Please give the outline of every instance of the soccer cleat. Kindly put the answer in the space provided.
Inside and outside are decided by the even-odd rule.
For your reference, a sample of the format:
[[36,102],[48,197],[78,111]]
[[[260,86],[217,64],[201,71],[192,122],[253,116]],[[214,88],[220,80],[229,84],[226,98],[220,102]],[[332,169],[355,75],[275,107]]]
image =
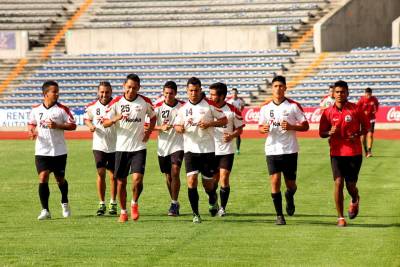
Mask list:
[[341,217],[342,218],[338,218],[337,225],[339,227],[345,227],[347,224],[345,220],[345,218]]
[[128,214],[126,213],[122,214],[121,212],[118,222],[123,223],[127,222],[128,220]]
[[179,203],[171,203],[171,205],[168,212],[168,216],[179,216],[179,207],[180,209]]
[[224,208],[222,206],[218,211],[218,213],[217,213],[219,217],[224,217],[226,214],[226,212]]
[[71,211],[68,203],[63,203],[61,204],[62,208],[62,215],[65,219],[66,218],[71,216]]
[[96,216],[103,216],[105,214],[106,210],[106,205],[104,204],[99,204],[99,207],[96,214],[98,215]]
[[212,217],[216,216],[217,212],[218,214],[219,207],[217,202],[212,205],[209,205],[209,210],[210,214]]
[[286,223],[285,219],[283,215],[278,215],[280,216],[277,216],[275,223],[277,225],[286,225]]
[[366,158],[368,158],[372,157],[372,153],[371,152],[367,152],[366,154]]
[[115,203],[110,203],[109,206],[109,214],[112,215],[117,215],[117,204]]
[[193,214],[193,222],[194,224],[198,224],[202,222],[200,215],[196,214]]
[[240,155],[240,150],[236,150],[236,154],[239,155]]
[[131,206],[131,218],[136,221],[139,219],[139,207],[137,203],[136,203],[132,205]]
[[37,219],[40,220],[42,220],[51,219],[51,215],[49,211],[46,209],[42,209],[42,210]]
[[292,194],[291,196],[287,190],[285,194],[286,202],[286,211],[289,216],[293,216],[295,212],[294,197]]
[[353,219],[357,217],[359,210],[359,203],[360,197],[358,196],[357,198],[357,202],[356,203],[352,203],[352,201],[350,201],[350,207],[349,205],[348,215],[350,219]]

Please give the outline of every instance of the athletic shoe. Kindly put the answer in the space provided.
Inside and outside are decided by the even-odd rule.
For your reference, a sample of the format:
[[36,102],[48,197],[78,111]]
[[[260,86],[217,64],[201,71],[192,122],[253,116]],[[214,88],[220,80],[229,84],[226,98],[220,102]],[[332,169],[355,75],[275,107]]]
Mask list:
[[209,205],[209,210],[210,214],[212,217],[216,216],[217,212],[218,214],[219,206],[217,202],[212,205]]
[[62,208],[62,215],[65,219],[66,218],[71,216],[71,211],[68,203],[63,203],[61,204]]
[[372,153],[371,152],[367,152],[366,154],[366,158],[372,157]]
[[109,206],[109,214],[112,215],[117,215],[117,204],[115,203],[110,203]]
[[239,155],[240,155],[240,150],[236,150],[236,154]]
[[341,217],[342,218],[338,218],[337,225],[339,227],[345,227],[347,224],[345,220],[345,218]]
[[97,216],[103,216],[105,214],[106,210],[106,205],[104,204],[99,204],[99,207],[97,211]]
[[168,212],[168,216],[179,216],[179,207],[180,209],[179,203],[171,203],[171,205]]
[[350,219],[353,219],[357,217],[359,209],[359,203],[360,197],[358,196],[357,198],[357,202],[356,203],[352,203],[352,201],[350,201],[350,205],[348,211],[348,215]]
[[200,215],[194,214],[193,215],[193,222],[194,224],[198,224],[202,222]]
[[283,215],[279,215],[281,216],[277,216],[275,223],[277,225],[286,225],[286,223],[285,219]]
[[288,192],[288,191],[285,192],[286,204],[286,211],[289,216],[293,216],[295,212],[294,198],[293,194],[292,197]]
[[122,214],[121,212],[118,222],[123,223],[127,222],[128,220],[128,214],[126,213]]
[[137,203],[132,205],[131,206],[131,218],[136,221],[137,220],[139,219],[139,207]]
[[227,214],[226,213],[225,209],[221,207],[218,211],[218,213],[217,213],[219,217],[223,217]]
[[51,219],[51,215],[49,211],[46,209],[42,209],[42,211],[41,212],[37,218],[38,220],[42,220]]

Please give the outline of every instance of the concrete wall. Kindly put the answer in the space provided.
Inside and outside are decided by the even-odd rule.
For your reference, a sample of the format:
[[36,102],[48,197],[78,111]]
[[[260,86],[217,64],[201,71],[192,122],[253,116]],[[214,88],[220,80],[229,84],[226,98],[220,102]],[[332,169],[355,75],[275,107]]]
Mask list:
[[71,30],[66,33],[66,46],[68,55],[75,55],[85,53],[114,53],[129,52],[187,52],[210,51],[254,50],[263,50],[276,48],[278,44],[277,39],[277,27],[261,26],[233,26],[193,27],[144,28],[102,29],[75,29]]
[[0,31],[0,58],[3,59],[21,58],[25,57],[29,47],[28,36],[28,31]]
[[392,46],[392,23],[395,18],[399,17],[400,13],[400,0],[345,0],[343,6],[329,13],[316,24],[314,26],[314,46],[317,53],[328,51],[348,51],[355,47],[376,46]]
[[400,17],[397,18],[397,19],[393,21],[392,26],[392,46],[400,47]]

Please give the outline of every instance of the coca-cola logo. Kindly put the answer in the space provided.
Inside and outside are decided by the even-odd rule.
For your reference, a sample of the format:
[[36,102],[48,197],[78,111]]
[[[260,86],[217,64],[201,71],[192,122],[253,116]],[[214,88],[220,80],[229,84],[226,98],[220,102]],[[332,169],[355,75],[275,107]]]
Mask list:
[[321,115],[322,117],[323,110],[322,110],[318,108],[316,109],[309,110],[304,112],[306,118],[309,123],[319,123],[320,121]]
[[259,117],[259,109],[251,108],[250,108],[245,111],[245,122],[248,123],[258,123]]
[[397,108],[396,107],[392,107],[392,109],[391,107],[387,114],[387,121],[391,122],[392,121],[396,122],[400,122],[400,111],[395,109]]

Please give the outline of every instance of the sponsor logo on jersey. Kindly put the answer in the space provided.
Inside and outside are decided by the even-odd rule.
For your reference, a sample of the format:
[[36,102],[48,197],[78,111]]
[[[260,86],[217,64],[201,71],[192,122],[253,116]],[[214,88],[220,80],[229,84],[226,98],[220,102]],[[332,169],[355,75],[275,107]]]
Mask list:
[[352,120],[352,119],[351,115],[346,115],[345,118],[345,122],[351,122]]

